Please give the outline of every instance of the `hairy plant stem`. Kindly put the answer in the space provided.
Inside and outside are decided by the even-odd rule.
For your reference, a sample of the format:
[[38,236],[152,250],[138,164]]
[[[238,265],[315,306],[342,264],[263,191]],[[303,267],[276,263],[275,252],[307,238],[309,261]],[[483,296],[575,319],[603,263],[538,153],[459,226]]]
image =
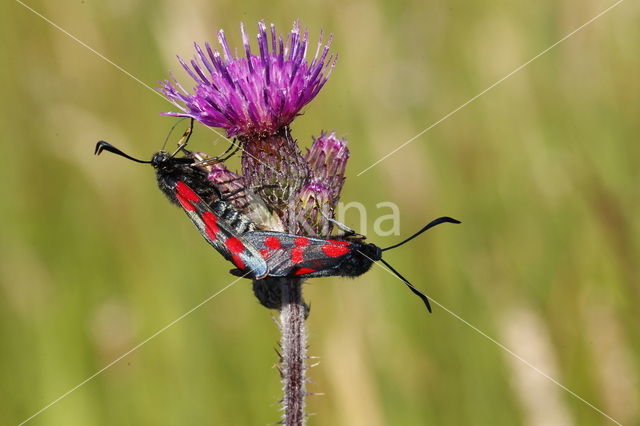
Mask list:
[[282,291],[282,306],[280,310],[280,318],[279,325],[281,333],[281,367],[283,393],[282,407],[284,412],[282,422],[286,426],[298,426],[306,424],[305,405],[306,364],[307,336],[305,326],[306,307],[302,298],[302,279],[280,279],[280,283]]

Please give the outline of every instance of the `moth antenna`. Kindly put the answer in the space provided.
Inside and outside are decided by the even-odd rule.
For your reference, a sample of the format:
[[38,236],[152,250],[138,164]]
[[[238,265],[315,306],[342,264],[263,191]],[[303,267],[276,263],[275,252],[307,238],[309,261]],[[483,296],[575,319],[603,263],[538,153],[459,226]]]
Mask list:
[[426,307],[430,314],[432,311],[429,301],[426,295],[416,288],[397,271],[387,262],[383,259],[379,260],[387,267],[399,278],[403,281],[405,285],[407,285],[412,292],[422,299]]
[[112,145],[104,141],[99,141],[96,145],[94,155],[100,155],[103,151],[107,151],[126,158],[133,161],[140,163],[146,164],[150,164],[152,161],[146,161],[140,160],[130,156],[122,151],[116,148]]
[[411,236],[397,244],[381,249],[381,251],[384,251],[396,248],[410,241],[423,233],[429,229],[440,224],[445,223],[454,223],[458,224],[462,222],[455,219],[448,217],[442,217],[435,219],[430,222],[417,232]]

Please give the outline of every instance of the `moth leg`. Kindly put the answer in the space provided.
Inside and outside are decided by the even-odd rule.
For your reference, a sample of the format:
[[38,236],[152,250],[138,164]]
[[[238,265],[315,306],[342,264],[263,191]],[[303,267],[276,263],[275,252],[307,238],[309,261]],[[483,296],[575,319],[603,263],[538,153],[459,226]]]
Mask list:
[[223,181],[216,181],[215,183],[218,185],[227,185],[240,180],[244,180],[243,179],[242,175],[237,177],[233,178]]
[[347,233],[352,234],[356,234],[356,231],[349,227],[345,224],[327,216],[324,216],[327,220],[335,225],[339,228]]
[[[258,187],[250,188],[240,188],[234,191],[231,191],[223,195],[225,201],[230,201],[237,198],[247,197],[246,191],[250,191],[253,193],[268,188],[275,188],[280,187],[277,185],[263,185]],[[246,194],[241,194],[244,192]]]
[[234,201],[232,200],[243,198],[247,196],[246,192],[247,188],[242,187],[232,191],[225,192],[221,194],[221,199],[224,201]]
[[327,215],[323,214],[323,215],[327,220],[335,225],[343,231],[344,231],[343,237],[354,236],[365,238],[365,236],[356,232],[356,231],[344,224],[334,219],[327,216]]
[[264,191],[267,189],[280,189],[284,188],[280,185],[274,184],[270,184],[272,185],[264,185],[253,187],[252,190],[253,192],[258,194],[262,193],[264,196]]
[[198,165],[207,165],[213,163],[219,163],[223,162],[227,160],[237,153],[237,152],[241,147],[241,143],[234,138],[229,146],[221,155],[205,159],[193,164]]
[[241,147],[241,143],[236,140],[238,139],[234,138],[229,146],[222,155],[217,157],[219,162],[223,162],[235,155]]
[[178,146],[176,150],[171,155],[171,157],[174,157],[178,152],[182,151],[186,151],[185,148],[187,145],[191,136],[193,128],[194,119],[192,118],[191,117],[189,127],[186,129],[181,138],[178,142]]

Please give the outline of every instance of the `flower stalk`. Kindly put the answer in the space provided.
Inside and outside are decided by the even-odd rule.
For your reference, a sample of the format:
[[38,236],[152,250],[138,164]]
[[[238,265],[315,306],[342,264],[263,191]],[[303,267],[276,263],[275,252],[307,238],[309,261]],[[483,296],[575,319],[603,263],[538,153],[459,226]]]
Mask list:
[[305,425],[306,416],[305,412],[307,355],[307,339],[305,319],[307,310],[302,298],[302,281],[295,279],[282,279],[280,286],[282,290],[282,306],[280,310],[279,326],[281,333],[280,345],[282,350],[280,367],[282,378],[283,397],[282,401],[283,415],[282,424],[289,426]]

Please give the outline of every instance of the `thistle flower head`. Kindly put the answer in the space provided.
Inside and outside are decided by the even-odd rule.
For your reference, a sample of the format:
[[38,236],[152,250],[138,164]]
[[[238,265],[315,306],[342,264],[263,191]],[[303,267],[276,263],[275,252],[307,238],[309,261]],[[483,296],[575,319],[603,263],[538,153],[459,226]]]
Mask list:
[[289,200],[285,218],[289,228],[294,228],[296,232],[320,236],[329,236],[332,229],[332,224],[328,219],[333,217],[345,179],[344,175],[347,161],[350,155],[346,142],[336,137],[335,133],[328,134],[322,133],[320,137],[316,138],[304,158],[309,171],[309,177],[296,195]]
[[328,134],[322,132],[320,137],[316,138],[305,156],[305,159],[311,171],[311,179],[312,183],[320,184],[325,187],[330,201],[331,207],[335,208],[345,179],[344,176],[347,161],[350,157],[350,153],[345,141],[337,137],[335,132]]
[[217,36],[223,52],[215,51],[207,42],[204,49],[195,43],[196,57],[188,64],[179,57],[181,64],[197,85],[190,94],[175,79],[162,81],[160,91],[182,112],[169,112],[165,115],[193,118],[208,126],[225,128],[229,137],[239,135],[264,137],[273,134],[290,123],[299,114],[300,110],[314,98],[327,80],[335,62],[335,56],[328,56],[331,39],[323,43],[321,32],[313,60],[307,62],[308,32],[301,34],[298,22],[294,22],[292,29],[285,42],[272,23],[268,35],[266,24],[261,20],[257,37],[259,54],[252,53],[248,37],[242,24],[241,29],[245,55],[233,55],[222,29]]

